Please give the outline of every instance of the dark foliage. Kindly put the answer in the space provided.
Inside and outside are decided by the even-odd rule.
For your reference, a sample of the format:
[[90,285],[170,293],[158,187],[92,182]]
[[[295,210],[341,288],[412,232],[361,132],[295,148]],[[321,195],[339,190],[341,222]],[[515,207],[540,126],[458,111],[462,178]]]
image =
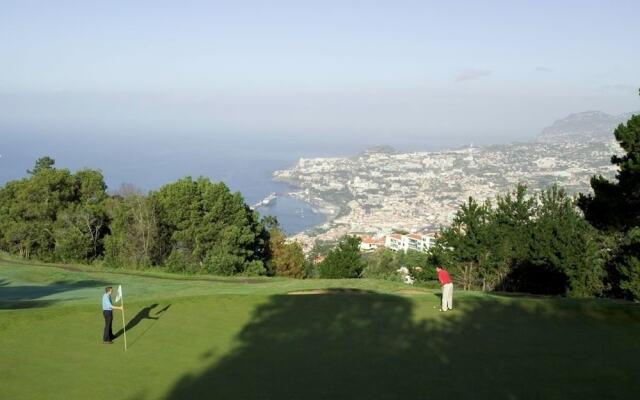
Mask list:
[[230,275],[242,273],[254,275],[266,273],[265,265],[271,257],[269,245],[269,229],[277,229],[277,220],[262,219],[247,206],[239,193],[231,193],[225,184],[212,182],[205,178],[194,179],[185,178],[165,186],[147,196],[132,189],[109,197],[101,172],[94,170],[81,170],[73,174],[68,170],[54,168],[55,161],[47,156],[36,161],[27,178],[10,182],[0,189],[0,249],[27,258],[35,258],[46,261],[87,262],[103,259],[108,266],[130,268],[163,267],[169,270]]

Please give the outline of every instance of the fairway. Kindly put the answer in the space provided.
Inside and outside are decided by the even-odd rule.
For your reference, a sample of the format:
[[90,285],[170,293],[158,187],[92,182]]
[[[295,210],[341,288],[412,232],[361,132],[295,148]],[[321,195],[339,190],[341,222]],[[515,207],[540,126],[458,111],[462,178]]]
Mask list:
[[[445,315],[436,311],[439,291],[374,280],[307,280],[186,277],[163,274],[124,274],[80,268],[67,269],[2,260],[0,266],[0,399],[378,399],[635,399],[640,391],[640,306],[632,303],[607,300],[583,300],[514,296],[455,291],[455,310]],[[125,353],[121,336],[111,345],[102,345],[100,300],[104,286],[122,284],[125,289],[128,349]],[[122,327],[121,314],[114,312],[114,333]]]

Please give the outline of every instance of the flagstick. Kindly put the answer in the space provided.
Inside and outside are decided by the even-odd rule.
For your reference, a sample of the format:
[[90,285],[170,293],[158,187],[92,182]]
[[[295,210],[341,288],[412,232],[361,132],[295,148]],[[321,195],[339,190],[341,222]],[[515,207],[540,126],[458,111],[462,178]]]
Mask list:
[[125,351],[127,350],[127,346],[126,329],[124,311],[124,302],[123,295],[121,299],[122,315],[123,331],[124,335],[124,339]]

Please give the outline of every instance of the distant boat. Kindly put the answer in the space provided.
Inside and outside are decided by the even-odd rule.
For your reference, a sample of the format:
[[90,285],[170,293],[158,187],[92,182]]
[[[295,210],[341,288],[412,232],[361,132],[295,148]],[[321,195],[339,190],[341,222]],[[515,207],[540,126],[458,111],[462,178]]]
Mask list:
[[267,196],[261,201],[257,203],[253,206],[253,208],[264,207],[268,206],[275,202],[277,198],[277,192],[273,192]]

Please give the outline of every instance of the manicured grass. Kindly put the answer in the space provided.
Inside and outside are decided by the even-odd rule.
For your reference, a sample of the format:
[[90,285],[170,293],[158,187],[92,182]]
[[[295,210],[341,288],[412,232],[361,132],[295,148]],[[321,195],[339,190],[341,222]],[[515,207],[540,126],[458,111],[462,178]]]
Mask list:
[[[166,274],[120,274],[92,268],[63,269],[0,260],[0,399],[25,399],[427,399],[431,398],[508,399],[635,399],[640,391],[640,308],[637,304],[604,300],[578,300],[454,292],[455,311],[444,314],[436,310],[438,291],[408,287],[398,283],[368,280],[196,279]],[[129,349],[125,353],[121,336],[112,346],[101,344],[102,318],[100,308],[102,286],[122,284],[125,290]],[[322,295],[288,295],[292,292],[331,288]],[[115,314],[116,331],[122,326],[120,313]]]

